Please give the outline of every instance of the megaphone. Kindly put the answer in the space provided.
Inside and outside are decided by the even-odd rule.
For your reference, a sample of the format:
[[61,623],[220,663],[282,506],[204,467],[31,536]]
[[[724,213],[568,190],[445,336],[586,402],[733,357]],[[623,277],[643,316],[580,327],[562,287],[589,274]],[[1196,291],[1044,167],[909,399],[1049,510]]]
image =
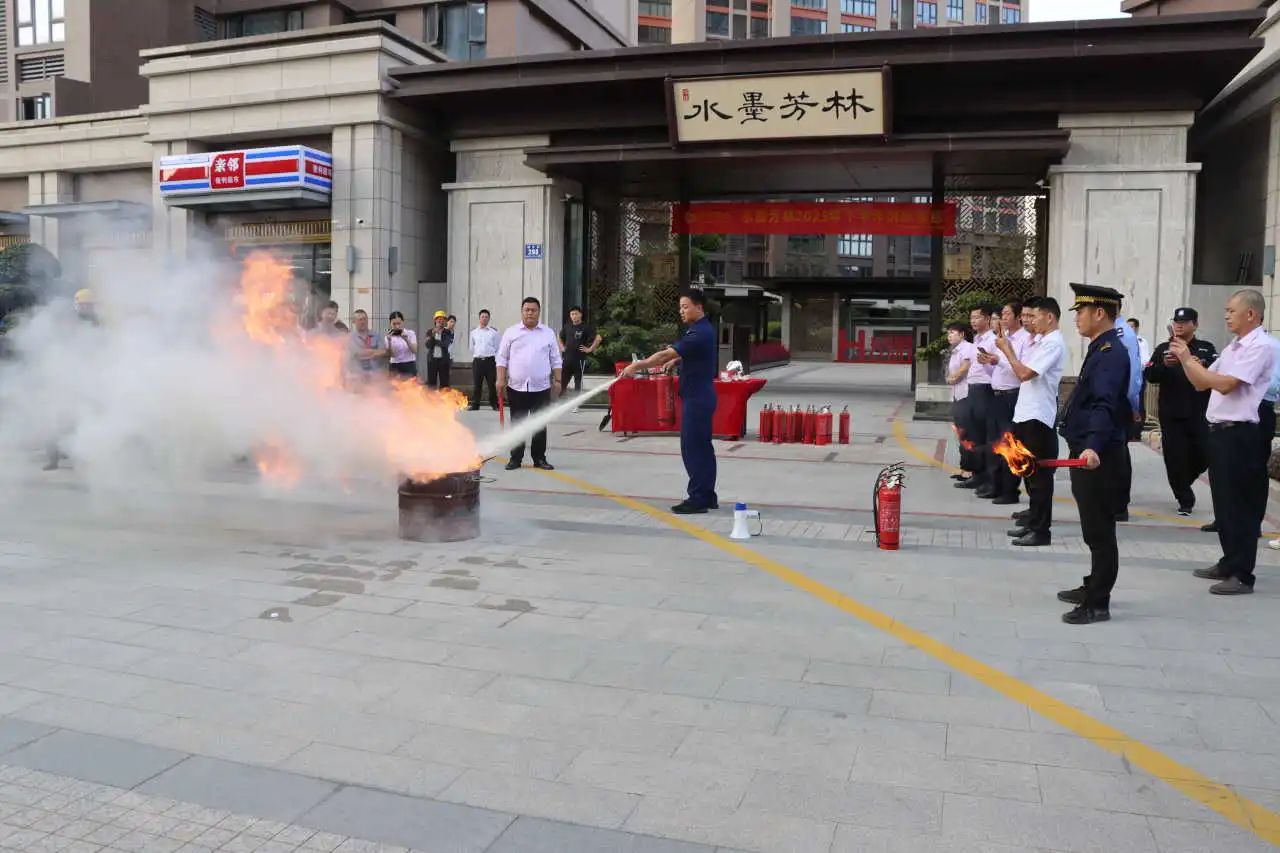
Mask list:
[[[734,524],[729,538],[736,540],[746,540],[754,536],[762,535],[762,524],[759,511],[748,509],[746,503],[735,503]],[[749,520],[755,518],[758,523],[757,529],[753,534],[750,529]]]

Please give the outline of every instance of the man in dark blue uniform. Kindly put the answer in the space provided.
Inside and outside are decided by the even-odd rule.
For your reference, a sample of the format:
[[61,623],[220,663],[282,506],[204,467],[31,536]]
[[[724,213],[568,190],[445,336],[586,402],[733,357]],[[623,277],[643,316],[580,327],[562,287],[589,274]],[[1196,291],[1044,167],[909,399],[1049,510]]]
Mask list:
[[1059,600],[1077,606],[1061,618],[1069,624],[1088,624],[1108,620],[1110,595],[1118,574],[1118,549],[1116,529],[1119,495],[1116,478],[1123,475],[1123,461],[1132,413],[1129,400],[1130,356],[1114,326],[1123,295],[1111,288],[1073,283],[1077,331],[1091,341],[1076,384],[1067,406],[1061,432],[1068,445],[1071,457],[1085,460],[1087,467],[1071,470],[1072,492],[1079,510],[1082,533],[1091,554],[1091,571],[1079,588],[1058,593]]
[[661,366],[680,360],[681,430],[681,454],[689,478],[687,499],[671,508],[675,514],[696,514],[719,508],[715,487],[716,475],[716,462],[712,441],[712,422],[716,404],[713,382],[717,371],[718,345],[714,328],[706,316],[705,297],[702,291],[694,289],[682,294],[679,303],[680,318],[686,327],[678,342],[645,359],[631,364],[623,372],[622,376],[630,376],[643,369]]

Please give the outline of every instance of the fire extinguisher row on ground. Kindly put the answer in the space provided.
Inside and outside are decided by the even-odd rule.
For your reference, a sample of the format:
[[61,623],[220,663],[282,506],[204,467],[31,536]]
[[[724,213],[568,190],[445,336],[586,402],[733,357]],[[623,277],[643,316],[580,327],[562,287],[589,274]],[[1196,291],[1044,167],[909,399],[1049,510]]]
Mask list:
[[[824,446],[833,443],[833,424],[835,417],[830,406],[787,407],[766,404],[760,415],[758,435],[759,441],[778,444],[789,443],[800,443]],[[839,415],[837,437],[840,444],[850,444],[851,417],[847,405]]]

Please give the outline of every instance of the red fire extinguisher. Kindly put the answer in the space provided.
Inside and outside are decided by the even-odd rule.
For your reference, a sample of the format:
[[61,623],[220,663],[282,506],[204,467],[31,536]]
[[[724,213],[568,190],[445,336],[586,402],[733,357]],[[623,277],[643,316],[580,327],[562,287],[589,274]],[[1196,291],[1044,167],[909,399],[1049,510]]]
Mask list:
[[873,516],[877,546],[882,550],[898,550],[900,543],[901,496],[904,486],[903,463],[898,463],[882,470],[877,478],[873,493]]
[[788,414],[780,404],[773,412],[772,425],[772,440],[774,444],[780,444],[784,442],[786,437],[785,434],[788,422]]
[[804,425],[804,433],[803,440],[805,444],[814,444],[816,441],[816,428],[817,414],[813,406],[809,406],[805,412]]
[[792,412],[791,417],[790,443],[802,443],[804,430],[804,413],[800,406],[797,405]]
[[663,426],[673,426],[675,422],[675,399],[674,384],[671,376],[663,375],[656,379],[657,400],[656,405],[658,422]]
[[850,444],[851,418],[847,404],[839,415],[839,444]]
[[832,440],[832,434],[833,416],[829,406],[824,406],[819,413],[817,417],[816,434],[816,444],[820,446],[826,446],[830,444]]
[[765,404],[760,414],[758,434],[758,440],[761,442],[768,442],[772,440],[773,436],[773,412],[770,404]]

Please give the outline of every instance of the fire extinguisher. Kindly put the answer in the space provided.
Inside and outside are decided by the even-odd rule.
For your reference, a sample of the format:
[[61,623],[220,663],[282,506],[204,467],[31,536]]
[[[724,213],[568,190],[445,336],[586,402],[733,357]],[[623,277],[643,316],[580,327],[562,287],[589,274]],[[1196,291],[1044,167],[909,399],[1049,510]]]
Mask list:
[[661,426],[673,426],[675,422],[675,400],[674,383],[671,377],[667,375],[661,375],[656,381],[657,389],[657,420]]
[[788,422],[788,415],[785,409],[780,405],[773,411],[772,424],[772,440],[774,444],[780,444],[785,441]]
[[826,446],[831,444],[832,438],[832,431],[833,417],[830,406],[824,406],[819,413],[817,417],[816,436],[816,444],[820,446]]
[[850,444],[851,418],[847,404],[839,415],[839,444]]
[[760,414],[758,436],[759,442],[768,442],[772,440],[773,434],[773,412],[770,404],[765,404]]
[[805,444],[814,444],[816,441],[816,428],[817,414],[813,406],[810,406],[806,409],[804,423],[804,433],[803,440]]
[[904,463],[900,462],[885,468],[878,475],[873,492],[873,516],[877,546],[882,550],[898,550],[900,543],[901,496],[904,485]]
[[797,405],[792,412],[791,418],[790,441],[793,443],[802,443],[803,439],[804,423],[804,412],[801,407]]

